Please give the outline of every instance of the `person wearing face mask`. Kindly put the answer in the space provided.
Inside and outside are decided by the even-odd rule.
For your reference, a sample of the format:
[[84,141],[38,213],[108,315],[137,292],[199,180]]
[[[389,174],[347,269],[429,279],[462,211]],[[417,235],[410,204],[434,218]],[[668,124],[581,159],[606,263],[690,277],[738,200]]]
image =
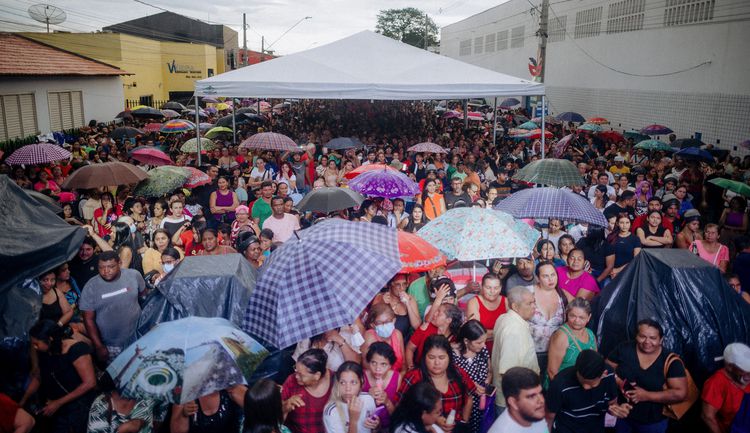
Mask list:
[[387,304],[380,303],[373,306],[370,311],[367,317],[366,324],[367,330],[364,335],[365,340],[361,348],[363,353],[362,362],[366,363],[366,354],[370,345],[376,342],[382,342],[387,344],[393,349],[396,359],[392,367],[394,371],[405,371],[404,354],[404,340],[401,331],[395,328],[396,317],[392,308]]
[[180,251],[173,247],[168,247],[164,249],[161,255],[161,267],[163,271],[157,278],[154,282],[154,285],[158,284],[164,278],[173,271],[176,266],[181,262],[182,257]]
[[713,374],[704,384],[701,396],[702,404],[702,412],[701,416],[710,433],[719,433],[733,431],[747,431],[747,425],[743,423],[744,429],[739,424],[747,421],[748,416],[739,417],[744,400],[746,409],[750,398],[750,347],[742,343],[733,343],[726,346],[723,353],[724,361],[724,367]]

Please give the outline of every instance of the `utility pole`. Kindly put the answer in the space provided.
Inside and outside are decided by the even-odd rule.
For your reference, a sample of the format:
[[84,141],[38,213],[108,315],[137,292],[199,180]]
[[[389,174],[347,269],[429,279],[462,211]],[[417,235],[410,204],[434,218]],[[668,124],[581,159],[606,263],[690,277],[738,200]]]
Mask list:
[[246,15],[247,14],[243,13],[243,63],[242,61],[243,66],[247,66],[248,62],[247,60],[248,56],[247,49],[247,39],[246,32],[247,28],[246,19]]
[[423,40],[424,40],[423,47],[426,51],[427,50],[428,42],[427,43],[428,33],[428,28],[429,18],[427,12],[425,12],[425,21],[424,32],[424,36]]
[[544,79],[546,67],[546,50],[548,35],[548,26],[549,4],[549,0],[542,0],[541,13],[540,12],[539,45],[539,57],[538,61],[542,63],[540,78],[542,83],[544,83]]
[[261,36],[261,47],[260,58],[260,62],[263,62],[264,60],[265,48],[264,36]]

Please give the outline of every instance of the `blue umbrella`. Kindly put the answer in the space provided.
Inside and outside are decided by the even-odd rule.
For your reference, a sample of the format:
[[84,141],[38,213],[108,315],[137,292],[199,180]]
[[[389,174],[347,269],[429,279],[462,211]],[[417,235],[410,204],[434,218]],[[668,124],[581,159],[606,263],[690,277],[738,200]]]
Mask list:
[[296,233],[297,238],[290,239],[272,253],[263,265],[255,288],[250,296],[243,323],[243,330],[276,348],[284,348],[305,339],[332,329],[353,323],[377,293],[402,267],[399,254],[397,230],[380,225],[346,221],[339,219],[329,219]]
[[586,223],[606,227],[607,221],[603,214],[598,210],[585,198],[572,192],[556,188],[531,188],[516,192],[496,205],[493,209],[505,212],[517,218],[553,218],[581,223]]
[[686,159],[696,159],[706,161],[704,162],[714,163],[715,161],[712,155],[708,151],[695,147],[688,147],[678,151],[673,155],[682,157]]
[[586,119],[580,114],[575,112],[564,112],[556,116],[557,119],[561,121],[575,122],[580,123],[585,122]]

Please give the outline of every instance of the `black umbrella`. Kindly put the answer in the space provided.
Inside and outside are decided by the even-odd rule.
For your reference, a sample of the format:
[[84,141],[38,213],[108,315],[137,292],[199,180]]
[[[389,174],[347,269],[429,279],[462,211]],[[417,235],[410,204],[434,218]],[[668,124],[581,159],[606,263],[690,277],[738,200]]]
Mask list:
[[133,117],[130,111],[129,110],[118,113],[115,117],[115,118],[131,120],[133,120]]
[[178,102],[174,101],[168,101],[168,102],[162,105],[160,109],[169,109],[177,111],[183,111],[187,109],[184,105]]
[[165,118],[164,114],[159,110],[151,107],[142,107],[131,111],[131,115],[134,117],[145,118]]
[[253,113],[245,112],[247,113],[242,113],[242,116],[252,122],[257,122],[262,123],[267,121],[267,118],[262,115]]
[[257,114],[257,110],[255,108],[251,107],[245,107],[237,109],[235,113],[239,115],[239,114],[248,113]]
[[674,141],[670,146],[675,147],[682,149],[692,147],[697,147],[699,148],[705,145],[702,141],[697,139],[691,138],[684,139],[678,139]]
[[145,135],[145,132],[133,127],[118,127],[111,132],[110,135],[111,138],[118,139],[134,138],[137,136],[141,135],[141,136]]
[[306,195],[300,202],[297,207],[299,210],[304,212],[309,211],[326,213],[346,209],[360,205],[364,199],[362,195],[348,188],[334,187],[325,187],[316,189]]
[[[235,116],[235,125],[241,125],[253,122],[257,122],[261,123],[266,121],[265,117],[252,113],[245,112],[240,115]],[[231,128],[232,124],[232,115],[228,115],[221,118],[216,121],[216,126],[229,127]]]
[[57,214],[62,213],[62,207],[60,207],[58,202],[54,198],[37,191],[24,189],[23,191],[41,205],[46,208]]
[[331,140],[324,145],[329,149],[336,150],[341,150],[355,148],[362,148],[366,146],[359,139],[351,137],[339,137]]

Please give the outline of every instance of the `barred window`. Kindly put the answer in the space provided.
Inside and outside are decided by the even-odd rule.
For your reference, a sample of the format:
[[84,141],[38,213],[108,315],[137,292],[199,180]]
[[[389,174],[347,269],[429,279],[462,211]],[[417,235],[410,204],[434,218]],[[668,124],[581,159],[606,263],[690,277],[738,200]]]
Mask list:
[[565,40],[566,34],[567,16],[563,16],[561,17],[553,17],[549,22],[548,38],[548,42],[557,42]]
[[511,48],[518,48],[524,46],[524,38],[525,26],[520,26],[511,29]]
[[667,0],[664,15],[663,23],[666,27],[704,22],[713,20],[714,16],[714,12],[715,0]]
[[634,31],[643,29],[645,5],[645,0],[621,0],[610,5],[608,10],[607,29],[607,33],[616,33]]
[[466,56],[471,55],[472,42],[471,38],[466,40],[460,41],[459,48],[459,56]]
[[601,29],[601,20],[603,7],[598,7],[580,11],[576,13],[576,18],[574,36],[577,39],[582,38],[599,36]]
[[504,31],[498,32],[497,35],[497,50],[499,51],[503,50],[508,49],[509,30],[505,30]]

